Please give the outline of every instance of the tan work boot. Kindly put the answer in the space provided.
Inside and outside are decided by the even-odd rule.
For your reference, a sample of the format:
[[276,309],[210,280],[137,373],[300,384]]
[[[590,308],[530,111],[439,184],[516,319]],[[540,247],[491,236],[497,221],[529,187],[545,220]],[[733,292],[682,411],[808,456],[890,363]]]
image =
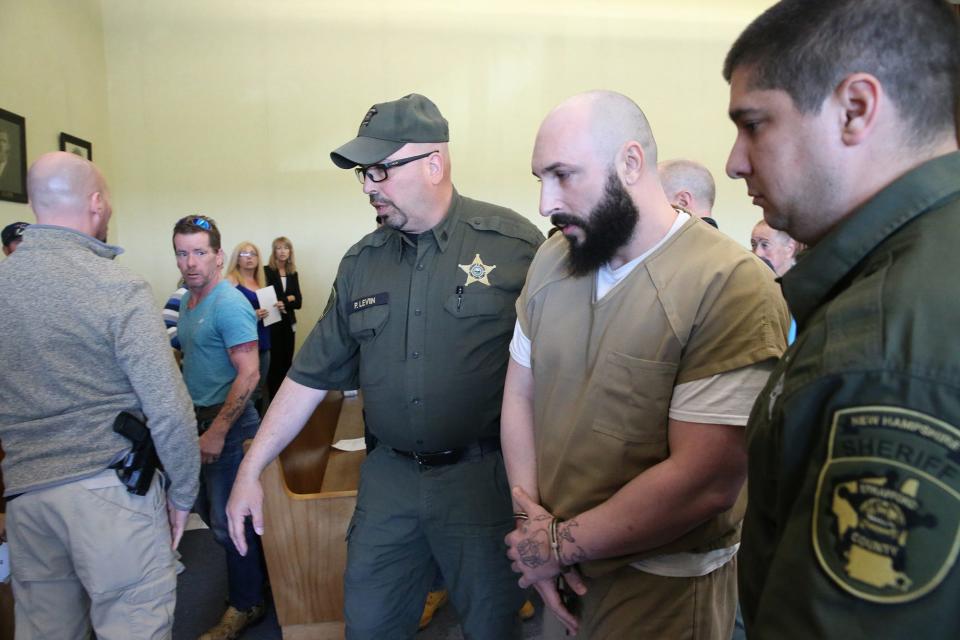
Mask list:
[[532,618],[535,614],[535,608],[533,604],[530,600],[526,600],[522,606],[519,610],[519,616],[522,621],[526,621]]
[[199,640],[235,640],[247,628],[259,622],[264,618],[266,611],[266,605],[262,603],[246,611],[241,611],[232,606],[228,606],[219,623],[200,636]]
[[421,630],[427,627],[432,620],[435,614],[448,600],[448,592],[445,590],[430,591],[427,596],[418,629]]

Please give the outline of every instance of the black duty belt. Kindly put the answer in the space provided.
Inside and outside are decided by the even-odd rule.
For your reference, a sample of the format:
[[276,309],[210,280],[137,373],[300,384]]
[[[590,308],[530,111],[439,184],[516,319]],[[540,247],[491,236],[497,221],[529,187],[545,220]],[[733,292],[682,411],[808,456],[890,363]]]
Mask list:
[[500,438],[483,438],[473,443],[461,448],[430,452],[418,452],[393,449],[395,453],[415,460],[419,465],[432,467],[450,465],[469,457],[481,456],[487,454],[501,451]]

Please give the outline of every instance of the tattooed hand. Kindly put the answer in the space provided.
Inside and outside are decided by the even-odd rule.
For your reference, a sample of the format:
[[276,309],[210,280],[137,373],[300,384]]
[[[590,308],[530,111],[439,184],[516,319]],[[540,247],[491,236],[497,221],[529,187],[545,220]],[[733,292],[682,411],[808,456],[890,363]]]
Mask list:
[[[558,580],[564,580],[571,591],[580,596],[584,595],[587,589],[580,575],[572,567],[563,567],[559,564],[550,547],[549,526],[555,517],[534,501],[521,488],[517,487],[512,490],[515,504],[529,517],[525,520],[518,520],[516,529],[505,538],[508,549],[507,556],[513,561],[511,567],[516,572],[522,574],[518,582],[522,588],[535,587],[546,605],[561,622],[569,633],[576,633],[579,621],[564,605],[557,589]],[[586,557],[576,540],[576,519],[559,524],[557,536],[561,543],[560,554],[566,564],[572,564]],[[555,577],[562,573],[562,578]]]
[[516,552],[519,560],[525,567],[536,568],[546,565],[552,560],[549,539],[548,529],[552,516],[545,514],[536,516],[521,522],[517,529],[522,534],[520,540],[516,542]]
[[[514,571],[522,574],[518,584],[524,588],[556,576],[566,569],[558,561],[550,546],[550,526],[555,517],[534,501],[518,486],[513,491],[514,500],[518,507],[528,515],[528,519],[518,521],[517,528],[504,539],[509,548],[506,556],[513,561],[511,566]],[[569,526],[558,530],[558,538],[562,537],[562,544],[570,548],[561,550],[561,557],[566,561],[571,554],[582,559],[582,550],[577,546],[573,530]]]
[[507,556],[513,561],[511,566],[514,571],[522,574],[519,583],[522,588],[526,588],[535,583],[559,575],[561,568],[551,551],[549,529],[554,516],[533,501],[521,488],[513,488],[514,500],[518,507],[528,514],[528,519],[518,521],[517,528],[505,538],[508,549]]

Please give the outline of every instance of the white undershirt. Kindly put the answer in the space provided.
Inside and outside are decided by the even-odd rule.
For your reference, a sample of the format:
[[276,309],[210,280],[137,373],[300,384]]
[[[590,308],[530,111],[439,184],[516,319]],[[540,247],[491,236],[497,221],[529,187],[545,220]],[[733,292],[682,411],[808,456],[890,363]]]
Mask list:
[[604,297],[613,287],[621,281],[649,256],[658,249],[677,232],[690,218],[690,214],[679,210],[677,217],[673,224],[666,234],[652,247],[636,258],[615,269],[611,269],[608,263],[603,265],[598,269],[597,278],[596,296],[598,301]]
[[[773,366],[772,362],[755,364],[674,386],[669,413],[671,419],[694,423],[744,426],[747,422],[752,405],[765,384]],[[726,564],[737,552],[739,544],[699,554],[686,552],[660,555],[635,562],[630,566],[652,574],[673,577],[694,577],[708,574]],[[597,272],[597,300],[601,299],[683,226],[690,216],[681,211],[671,228],[659,242],[640,256],[616,269],[604,265]],[[510,347],[511,358],[520,365],[531,369],[531,343],[517,321]]]

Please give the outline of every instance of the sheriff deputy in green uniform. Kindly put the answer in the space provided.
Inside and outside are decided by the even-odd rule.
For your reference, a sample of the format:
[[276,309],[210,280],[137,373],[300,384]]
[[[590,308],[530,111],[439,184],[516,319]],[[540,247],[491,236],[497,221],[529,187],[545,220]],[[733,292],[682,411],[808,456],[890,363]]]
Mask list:
[[955,289],[960,268],[960,166],[955,119],[960,73],[960,29],[951,8],[941,0],[785,0],[770,8],[744,31],[728,53],[723,74],[730,83],[730,115],[739,130],[727,166],[729,176],[742,178],[769,225],[812,247],[782,279],[783,291],[799,327],[798,337],[772,374],[748,422],[749,494],[740,555],[740,593],[748,638],[960,639],[960,572],[956,565],[960,536],[960,300]]
[[354,169],[383,225],[348,250],[341,263],[326,310],[302,348],[270,408],[238,474],[227,512],[242,552],[241,520],[250,513],[258,531],[262,531],[260,473],[300,430],[328,389],[362,389],[367,427],[378,443],[363,465],[356,510],[348,531],[348,556],[345,580],[346,638],[410,638],[416,631],[427,593],[439,567],[468,638],[499,640],[520,637],[518,609],[524,600],[504,554],[503,538],[513,527],[511,502],[499,442],[500,408],[510,340],[516,318],[514,306],[534,253],[544,237],[530,222],[511,210],[459,196],[451,181],[447,122],[433,103],[419,94],[372,106],[362,119],[357,137],[330,154],[337,167]]

